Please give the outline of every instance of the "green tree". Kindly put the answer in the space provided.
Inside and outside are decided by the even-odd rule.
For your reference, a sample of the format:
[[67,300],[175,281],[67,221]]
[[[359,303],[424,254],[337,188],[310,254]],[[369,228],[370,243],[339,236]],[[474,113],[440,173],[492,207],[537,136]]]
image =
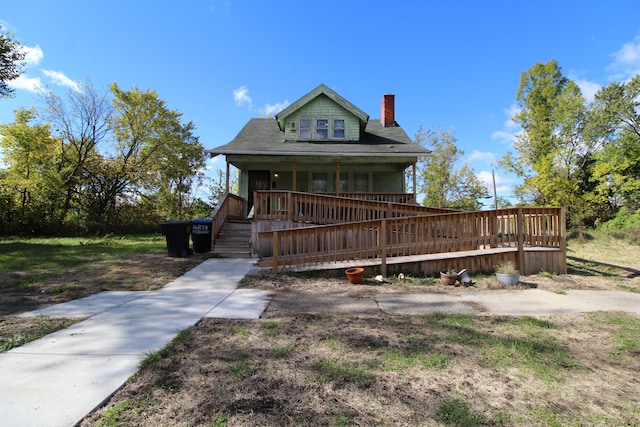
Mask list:
[[0,125],[1,144],[6,171],[0,179],[0,189],[6,207],[2,210],[3,222],[6,230],[15,232],[42,231],[50,222],[62,197],[60,191],[60,176],[55,165],[59,162],[59,143],[52,137],[49,125],[37,125],[32,123],[36,117],[36,110],[19,109],[15,113],[15,121],[8,124]]
[[56,166],[61,177],[61,184],[64,199],[58,210],[58,222],[62,224],[71,220],[85,219],[90,208],[91,204],[87,202],[87,196],[92,195],[95,189],[89,181],[97,169],[104,168],[103,160],[100,154],[100,148],[105,149],[110,145],[110,119],[112,112],[111,102],[106,94],[99,94],[88,80],[78,88],[69,91],[68,97],[64,99],[50,91],[43,95],[47,107],[45,118],[50,124],[56,135],[59,142],[58,150],[60,155]]
[[421,126],[415,137],[416,142],[424,144],[432,150],[432,155],[426,158],[418,164],[419,186],[419,192],[424,194],[423,205],[427,206],[465,210],[477,210],[483,205],[479,200],[487,198],[489,194],[487,188],[476,176],[471,168],[466,164],[459,164],[464,152],[458,149],[455,144],[456,140],[452,131],[444,131],[440,128],[423,131]]
[[[218,169],[216,172],[215,177],[210,177],[206,178],[207,186],[209,193],[209,197],[208,201],[214,208],[226,193],[226,179],[222,170]],[[230,172],[229,183],[229,192],[236,195],[238,191],[238,169],[232,168]]]
[[[22,74],[24,65],[21,61],[23,61],[25,57],[25,52],[21,49],[21,45],[14,40],[10,34],[0,31],[0,97],[10,97],[14,95],[14,90],[8,86],[8,82],[17,78]],[[0,25],[0,30],[3,28]]]
[[517,186],[515,190],[516,195],[522,202],[544,206],[565,206],[572,221],[580,221],[591,214],[592,207],[582,198],[588,165],[598,147],[593,139],[583,138],[587,112],[584,99],[577,85],[562,75],[560,67],[554,59],[544,64],[538,62],[528,71],[521,74],[520,85],[516,96],[518,105],[521,109],[513,120],[523,128],[514,143],[514,153],[509,152],[499,162],[502,167],[522,179],[522,184]]
[[182,124],[182,114],[175,110],[170,110],[154,91],[141,91],[137,88],[127,91],[121,90],[117,84],[113,84],[111,90],[115,97],[114,101],[115,109],[113,124],[118,155],[111,160],[122,172],[119,178],[119,188],[129,188],[129,193],[154,198],[158,212],[162,217],[175,219],[187,216],[191,205],[195,202],[192,189],[203,178],[202,169],[205,163],[204,148],[194,134],[195,126],[190,122]]
[[606,220],[615,215],[618,210],[623,207],[633,210],[640,208],[640,75],[637,75],[627,82],[614,82],[598,91],[590,111],[588,133],[591,138],[598,141],[602,148],[594,156],[591,180],[595,187],[586,197],[597,205],[606,208],[600,219]]

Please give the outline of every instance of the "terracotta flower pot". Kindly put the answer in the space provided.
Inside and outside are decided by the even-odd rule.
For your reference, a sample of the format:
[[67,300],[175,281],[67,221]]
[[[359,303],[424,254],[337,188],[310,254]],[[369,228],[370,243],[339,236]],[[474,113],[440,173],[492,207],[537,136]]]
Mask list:
[[356,268],[350,268],[345,271],[345,272],[350,283],[355,284],[360,284],[362,281],[364,270],[365,269],[358,267],[354,267]]
[[458,278],[458,274],[449,274],[442,272],[440,273],[441,281],[446,285],[455,285],[456,282]]

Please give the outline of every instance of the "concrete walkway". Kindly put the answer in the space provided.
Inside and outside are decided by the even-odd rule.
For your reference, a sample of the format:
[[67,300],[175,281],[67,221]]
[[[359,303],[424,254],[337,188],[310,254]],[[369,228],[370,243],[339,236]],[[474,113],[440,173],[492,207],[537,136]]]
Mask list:
[[178,332],[194,324],[203,317],[250,319],[258,318],[267,305],[267,292],[251,289],[236,289],[238,283],[253,267],[251,260],[225,259],[209,259],[160,290],[145,292],[105,292],[86,298],[24,314],[29,317],[38,314],[71,317],[89,317],[86,320],[0,355],[0,374],[3,385],[0,389],[0,426],[72,426],[107,399],[132,375],[138,371],[140,362],[147,354],[159,350],[172,340]]
[[621,291],[569,290],[562,294],[536,289],[527,290],[508,290],[474,291],[462,292],[458,297],[440,293],[408,294],[381,293],[376,296],[379,308],[388,314],[405,315],[420,315],[436,312],[478,314],[482,312],[488,312],[495,315],[532,316],[542,316],[583,312],[602,311],[624,311],[640,315],[640,294]]

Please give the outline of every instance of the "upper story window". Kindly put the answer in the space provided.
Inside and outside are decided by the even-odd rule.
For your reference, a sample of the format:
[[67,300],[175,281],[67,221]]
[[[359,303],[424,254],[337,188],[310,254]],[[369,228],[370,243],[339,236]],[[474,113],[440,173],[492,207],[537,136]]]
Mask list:
[[311,119],[300,119],[299,135],[300,139],[310,139],[312,138],[312,134]]
[[346,135],[346,119],[310,118],[303,118],[299,120],[298,138],[301,140],[320,140],[345,139]]
[[329,120],[327,119],[317,119],[316,122],[316,135],[318,139],[328,139],[329,137]]
[[345,120],[343,119],[334,119],[333,122],[333,138],[338,139],[344,139],[345,137]]

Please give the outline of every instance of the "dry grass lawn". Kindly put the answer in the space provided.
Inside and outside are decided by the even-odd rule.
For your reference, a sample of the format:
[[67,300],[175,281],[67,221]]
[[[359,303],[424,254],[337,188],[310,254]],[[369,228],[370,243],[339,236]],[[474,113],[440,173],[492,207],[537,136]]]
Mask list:
[[[349,285],[345,278],[318,275],[278,276],[265,273],[245,278],[240,286],[270,289],[274,296],[262,318],[252,321],[206,319],[183,332],[167,347],[144,358],[141,370],[101,408],[84,418],[82,426],[349,426],[533,425],[544,426],[615,426],[640,425],[640,318],[626,313],[589,313],[541,317],[514,317],[479,315],[390,316],[381,312],[341,313],[312,308],[311,302],[329,295],[373,299],[380,292],[464,292],[463,288],[442,286],[438,280],[414,278],[399,284],[391,278],[383,286],[369,279],[361,286]],[[110,276],[104,269],[76,268],[74,272],[52,274],[49,282],[44,271],[38,285],[47,291],[30,295],[3,294],[0,338],[5,341],[51,321],[52,327],[65,327],[66,319],[24,319],[14,316],[19,311],[77,296],[68,291],[81,291],[81,296],[102,290],[151,289],[162,285],[205,258],[170,259],[159,252],[138,260],[134,256],[113,264]],[[640,291],[640,253],[638,247],[607,239],[571,241],[568,255],[571,271],[566,277],[543,274],[523,278],[522,293],[532,286],[560,293],[567,289],[590,289]],[[493,277],[474,277],[476,289],[485,293],[501,287]],[[18,271],[5,277],[20,277]],[[157,264],[167,266],[159,273]]]

